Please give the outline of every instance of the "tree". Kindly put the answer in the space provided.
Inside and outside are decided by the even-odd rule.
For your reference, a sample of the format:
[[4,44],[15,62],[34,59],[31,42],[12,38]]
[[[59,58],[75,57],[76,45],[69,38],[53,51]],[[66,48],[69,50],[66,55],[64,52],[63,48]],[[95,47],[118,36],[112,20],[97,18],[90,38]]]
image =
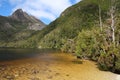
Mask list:
[[116,21],[117,16],[116,18],[117,15],[116,12],[117,14],[117,6],[119,2],[118,0],[111,0],[110,13],[111,20],[111,24],[112,36],[112,41],[115,47],[115,33],[116,25],[115,27]]
[[99,22],[101,30],[102,32],[102,26],[103,26],[102,22],[101,11],[101,7],[99,3]]
[[92,2],[98,5],[99,17],[99,24],[101,31],[103,30],[103,26],[102,17],[102,9],[105,9],[106,4],[107,0],[89,0]]

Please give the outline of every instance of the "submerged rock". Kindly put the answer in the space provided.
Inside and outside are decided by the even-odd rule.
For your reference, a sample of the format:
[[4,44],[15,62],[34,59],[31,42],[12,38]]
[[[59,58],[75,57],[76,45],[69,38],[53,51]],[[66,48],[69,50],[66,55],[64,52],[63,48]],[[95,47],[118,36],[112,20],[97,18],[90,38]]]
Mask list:
[[30,78],[30,80],[42,80],[36,77],[32,77],[34,78]]
[[4,75],[4,78],[10,80],[14,80],[15,78],[15,76],[13,75]]

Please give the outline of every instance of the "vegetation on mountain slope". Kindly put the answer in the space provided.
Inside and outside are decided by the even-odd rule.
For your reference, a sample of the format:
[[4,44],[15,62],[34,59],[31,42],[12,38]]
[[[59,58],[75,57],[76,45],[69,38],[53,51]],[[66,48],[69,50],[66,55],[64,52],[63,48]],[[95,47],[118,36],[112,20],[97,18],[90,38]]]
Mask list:
[[61,48],[64,44],[64,40],[65,42],[69,39],[71,39],[75,38],[82,29],[89,29],[95,25],[98,25],[99,22],[98,19],[99,21],[98,16],[98,9],[96,4],[90,3],[86,3],[83,5],[84,2],[81,2],[69,8],[64,12],[61,15],[57,20],[58,21],[52,22],[56,24],[57,24],[55,29],[48,34],[46,35],[45,36],[40,42],[40,46],[44,48]]
[[[21,48],[38,48],[38,42],[47,34],[54,29],[55,29],[56,25],[55,27],[56,24],[54,23],[49,24],[51,25],[51,26],[43,28],[43,29],[39,31],[40,30],[36,31],[30,30],[29,31],[25,30],[23,31],[25,32],[20,33],[20,32],[15,35],[16,37],[15,39],[15,36],[12,40],[8,41],[0,41],[0,45],[1,43],[0,47],[6,47]],[[27,36],[28,37],[25,37],[23,36]],[[23,37],[23,39],[21,38]],[[30,32],[30,35],[29,33]]]
[[[39,47],[42,48],[54,48],[61,49],[62,51],[74,53],[81,58],[88,58],[97,61],[100,68],[100,69],[104,70],[108,70],[119,73],[120,71],[120,50],[119,52],[120,46],[120,31],[119,33],[120,26],[120,22],[119,24],[120,18],[120,9],[119,2],[118,0],[104,1],[103,0],[102,5],[98,2],[100,1],[92,0],[82,0],[81,2],[75,5],[74,5],[63,12],[59,18],[54,22],[53,23],[58,25],[54,25],[56,26],[50,33],[46,35],[40,40]],[[102,21],[102,25],[101,27],[101,23]],[[116,1],[118,2],[116,3],[115,1]],[[98,10],[101,9],[101,11]],[[105,4],[108,3],[107,5]],[[102,30],[101,28],[102,26]]]

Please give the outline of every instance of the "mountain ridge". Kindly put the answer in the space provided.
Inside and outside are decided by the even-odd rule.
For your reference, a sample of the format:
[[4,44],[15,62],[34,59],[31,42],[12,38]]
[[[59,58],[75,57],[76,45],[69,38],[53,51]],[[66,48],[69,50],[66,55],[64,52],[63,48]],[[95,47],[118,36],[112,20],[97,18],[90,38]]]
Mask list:
[[[17,39],[13,37],[15,34],[24,32],[24,34],[26,30],[27,34],[29,30],[29,34],[32,35],[33,33],[33,32],[41,30],[45,27],[47,26],[43,23],[43,22],[32,16],[28,14],[21,9],[17,9],[14,13],[13,11],[13,14],[7,17],[5,16],[0,16],[0,29],[1,33],[0,31],[1,36],[0,34],[0,40],[4,40],[2,41],[7,40],[11,41],[10,40],[12,39],[10,38]],[[26,37],[28,37],[27,35]],[[17,38],[17,35],[16,36]],[[22,36],[21,37],[22,39]]]
[[[32,30],[33,29],[33,30],[40,30],[43,29],[45,27],[45,24],[41,21],[35,17],[31,15],[30,15],[23,11],[22,9],[18,9],[11,16],[8,17],[13,19],[24,23],[27,23],[28,21],[29,25],[28,26],[29,26],[28,29],[31,29]],[[33,27],[35,24],[32,23],[36,23],[36,24],[39,24],[35,26],[34,28]],[[36,27],[36,29],[35,28]],[[32,24],[33,24],[33,25]],[[29,28],[30,27],[30,28]]]

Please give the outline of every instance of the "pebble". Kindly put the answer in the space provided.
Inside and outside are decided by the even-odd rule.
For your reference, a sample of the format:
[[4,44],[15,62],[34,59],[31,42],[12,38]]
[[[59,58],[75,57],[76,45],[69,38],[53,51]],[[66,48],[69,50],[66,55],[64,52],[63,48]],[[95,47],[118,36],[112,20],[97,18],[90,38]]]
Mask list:
[[46,78],[51,79],[54,78],[52,77],[54,76],[50,76]]
[[35,78],[30,78],[30,80],[41,80],[41,79],[34,77]]
[[38,74],[39,72],[39,71],[34,69],[33,71],[32,69],[32,74]]
[[60,75],[60,73],[55,73],[55,76]]
[[69,76],[69,74],[65,75],[68,76]]
[[4,79],[5,78],[9,80],[14,80],[15,78],[15,76],[13,75],[4,75]]

